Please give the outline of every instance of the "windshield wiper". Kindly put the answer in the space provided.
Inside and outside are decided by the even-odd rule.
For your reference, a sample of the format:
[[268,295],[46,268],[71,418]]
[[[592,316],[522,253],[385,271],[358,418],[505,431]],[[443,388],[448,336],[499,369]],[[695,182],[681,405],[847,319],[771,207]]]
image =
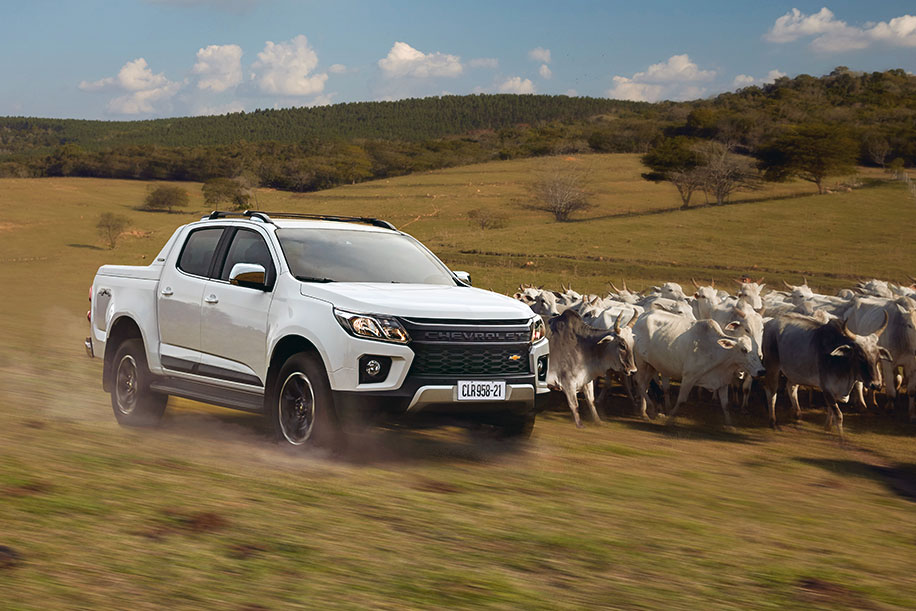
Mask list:
[[308,282],[325,283],[336,282],[333,279],[325,277],[320,277],[298,276],[298,275],[294,277],[299,281]]

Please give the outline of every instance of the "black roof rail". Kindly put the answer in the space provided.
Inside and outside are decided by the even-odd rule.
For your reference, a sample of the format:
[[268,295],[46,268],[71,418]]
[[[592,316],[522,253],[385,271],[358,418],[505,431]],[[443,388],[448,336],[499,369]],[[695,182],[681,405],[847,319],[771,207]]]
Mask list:
[[304,213],[270,212],[251,210],[246,210],[242,212],[214,211],[201,220],[211,220],[235,217],[256,219],[268,223],[274,224],[271,217],[276,217],[343,222],[362,223],[397,231],[396,227],[388,221],[369,217],[358,217]]
[[256,215],[264,217],[267,222],[272,222],[270,217],[276,217],[343,222],[360,223],[367,224],[396,231],[396,227],[391,223],[387,221],[375,218],[367,217],[358,217],[334,215],[303,213],[269,212],[257,211],[245,211],[245,215],[255,216]]
[[247,210],[243,212],[219,211],[214,210],[208,215],[202,218],[201,220],[212,220],[224,218],[230,218],[234,217],[256,219],[268,223],[272,223],[270,217],[266,214],[255,211],[251,211]]

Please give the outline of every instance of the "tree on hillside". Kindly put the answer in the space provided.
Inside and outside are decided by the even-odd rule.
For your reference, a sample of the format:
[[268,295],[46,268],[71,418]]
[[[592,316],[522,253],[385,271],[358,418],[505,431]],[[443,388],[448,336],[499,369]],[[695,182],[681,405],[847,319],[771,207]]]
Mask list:
[[641,174],[644,179],[656,182],[666,181],[672,183],[676,188],[682,200],[682,209],[687,209],[694,192],[703,186],[704,182],[703,174],[699,169],[699,158],[689,139],[682,136],[664,139],[641,158],[643,163],[650,168],[651,172]]
[[768,180],[782,181],[794,176],[816,184],[819,195],[825,192],[824,181],[827,177],[851,173],[854,169],[858,147],[855,141],[847,135],[846,131],[838,126],[822,124],[813,124],[800,126],[790,130],[778,137],[758,152],[759,165]]
[[162,185],[150,190],[144,200],[144,208],[148,210],[159,211],[166,210],[170,213],[177,207],[187,207],[189,203],[189,197],[187,192],[180,187],[167,185]]
[[720,142],[708,141],[697,145],[695,149],[701,164],[695,171],[702,179],[703,188],[707,195],[714,198],[717,205],[721,205],[727,202],[732,193],[742,190],[758,189],[760,182],[759,176],[751,159],[747,157],[733,153],[728,146]]
[[568,222],[572,214],[591,208],[593,204],[589,202],[590,194],[587,189],[588,175],[585,171],[572,168],[562,168],[558,167],[548,172],[542,177],[529,185],[528,189],[533,201],[526,206],[532,209],[550,212],[558,222]]
[[223,203],[229,203],[236,209],[244,209],[248,207],[251,189],[245,187],[240,180],[225,178],[217,178],[206,181],[201,188],[203,194],[205,203],[209,206],[217,208]]
[[891,151],[891,144],[879,133],[871,132],[863,140],[863,145],[867,155],[870,160],[884,168],[887,158]]
[[99,234],[107,243],[110,249],[114,249],[120,236],[129,225],[130,221],[127,217],[110,212],[106,212],[101,214],[96,225],[97,230]]

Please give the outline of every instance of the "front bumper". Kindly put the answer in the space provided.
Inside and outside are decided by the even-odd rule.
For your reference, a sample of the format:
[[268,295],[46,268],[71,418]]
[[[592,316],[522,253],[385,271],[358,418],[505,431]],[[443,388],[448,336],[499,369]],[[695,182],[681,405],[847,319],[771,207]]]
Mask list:
[[94,358],[94,350],[92,341],[92,337],[86,337],[84,341],[84,345],[88,358]]

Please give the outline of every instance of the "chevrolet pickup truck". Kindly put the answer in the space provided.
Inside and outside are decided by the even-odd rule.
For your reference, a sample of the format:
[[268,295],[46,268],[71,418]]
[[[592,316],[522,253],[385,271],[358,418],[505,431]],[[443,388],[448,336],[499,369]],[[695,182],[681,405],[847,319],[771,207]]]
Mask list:
[[547,395],[548,343],[543,322],[528,306],[505,296],[472,287],[467,273],[453,272],[417,240],[379,219],[247,211],[243,213],[215,212],[198,221],[179,227],[149,266],[102,265],[91,287],[90,335],[84,344],[89,355],[103,358],[102,383],[119,424],[131,426],[155,425],[161,419],[169,396],[183,397],[225,407],[263,413],[277,441],[297,446],[329,444],[340,438],[349,418],[425,422],[448,417],[487,426],[506,438],[530,436],[537,411]]

